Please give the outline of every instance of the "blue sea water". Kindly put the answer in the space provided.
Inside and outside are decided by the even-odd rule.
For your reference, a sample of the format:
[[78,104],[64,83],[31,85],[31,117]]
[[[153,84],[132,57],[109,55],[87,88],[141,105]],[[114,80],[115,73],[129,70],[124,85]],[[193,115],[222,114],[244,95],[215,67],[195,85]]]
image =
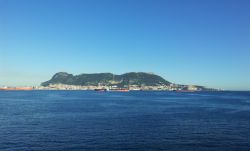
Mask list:
[[103,93],[91,91],[0,91],[0,151],[43,151],[98,150],[171,150],[177,151],[182,150],[188,151],[199,150],[208,150],[229,151],[234,150],[245,151],[250,150],[250,92],[199,92],[191,93],[140,91],[134,91],[126,93],[118,92],[111,92]]

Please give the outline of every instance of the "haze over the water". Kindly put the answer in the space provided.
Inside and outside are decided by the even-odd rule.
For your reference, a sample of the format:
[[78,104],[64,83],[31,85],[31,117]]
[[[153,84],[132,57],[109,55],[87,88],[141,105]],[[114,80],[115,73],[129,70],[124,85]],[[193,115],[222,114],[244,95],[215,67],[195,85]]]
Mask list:
[[73,74],[103,72],[110,72],[118,74],[133,71],[153,72],[162,76],[167,80],[175,83],[204,85],[208,87],[241,90],[250,90],[250,0],[244,0],[130,0],[85,0],[43,0],[39,1],[29,0],[0,0],[0,86],[7,85],[11,86],[38,85],[42,82],[47,80],[55,73],[59,71],[65,71]]

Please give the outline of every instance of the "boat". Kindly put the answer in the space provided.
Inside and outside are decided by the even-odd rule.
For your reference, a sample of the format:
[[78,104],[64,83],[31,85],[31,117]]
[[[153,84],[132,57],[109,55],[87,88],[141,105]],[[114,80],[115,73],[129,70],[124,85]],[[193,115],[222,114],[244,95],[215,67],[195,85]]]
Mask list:
[[102,92],[106,92],[108,90],[105,88],[98,88],[93,90],[96,90],[94,91]]
[[109,91],[114,92],[129,92],[131,90],[124,88],[112,88],[114,89],[109,89]]

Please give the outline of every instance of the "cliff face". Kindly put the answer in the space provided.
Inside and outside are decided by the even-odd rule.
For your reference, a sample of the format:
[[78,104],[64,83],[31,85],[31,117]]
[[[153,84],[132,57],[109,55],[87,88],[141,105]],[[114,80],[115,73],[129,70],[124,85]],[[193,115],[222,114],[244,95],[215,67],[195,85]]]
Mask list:
[[57,73],[48,81],[41,83],[42,86],[47,86],[50,84],[57,84],[62,83],[60,84],[79,85],[96,85],[100,84],[105,85],[116,85],[120,87],[122,87],[129,84],[130,85],[143,85],[148,86],[165,85],[169,85],[170,83],[163,78],[157,75],[143,72],[131,72],[120,75],[116,75],[111,73],[100,73],[86,74],[74,75],[64,72],[60,72],[58,73]]

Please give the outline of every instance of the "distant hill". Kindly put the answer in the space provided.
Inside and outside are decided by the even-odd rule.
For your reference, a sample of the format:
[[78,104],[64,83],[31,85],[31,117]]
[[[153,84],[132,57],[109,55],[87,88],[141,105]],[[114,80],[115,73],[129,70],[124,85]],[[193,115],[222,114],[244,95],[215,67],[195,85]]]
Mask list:
[[98,85],[116,85],[119,87],[123,87],[127,85],[151,86],[164,85],[170,85],[171,83],[160,76],[155,74],[143,72],[131,72],[119,75],[117,75],[110,73],[100,73],[86,74],[74,75],[64,72],[60,72],[58,73],[57,73],[48,81],[41,83],[42,86],[47,86],[50,84],[57,84],[62,83],[60,84],[77,85],[83,85],[81,86],[93,85],[97,86]]

